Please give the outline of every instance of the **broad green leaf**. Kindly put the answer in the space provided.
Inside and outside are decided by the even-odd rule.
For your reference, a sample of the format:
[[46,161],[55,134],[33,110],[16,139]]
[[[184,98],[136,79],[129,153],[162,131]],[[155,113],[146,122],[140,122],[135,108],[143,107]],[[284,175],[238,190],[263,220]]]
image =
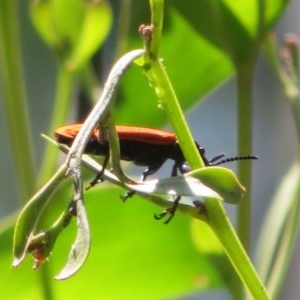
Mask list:
[[224,254],[223,247],[210,228],[205,222],[193,221],[191,224],[191,231],[194,243],[198,250],[204,253],[217,254],[222,255],[220,254]]
[[218,270],[221,277],[226,284],[227,287],[231,292],[232,297],[242,298],[241,292],[238,287],[239,287],[238,283],[240,280],[225,255],[224,250],[220,242],[215,235],[209,226],[205,223],[194,219],[191,223],[191,231],[192,237],[196,247],[201,253],[205,253],[210,260],[213,265]]
[[[221,51],[201,37],[197,33],[179,13],[172,9],[166,9],[166,23],[161,43],[160,54],[177,95],[183,108],[186,109],[196,103],[202,97],[217,86],[231,75],[233,71],[232,65],[227,57]],[[166,120],[164,111],[159,107],[159,103],[157,97],[148,82],[146,76],[141,75],[140,69],[135,67],[129,70],[125,75],[121,82],[121,86],[117,95],[115,109],[115,119],[117,123],[130,123],[146,125],[160,125],[165,124]],[[129,48],[141,46],[142,40],[137,38],[136,27],[133,36],[130,40]]]
[[[256,39],[258,34],[258,1],[247,0],[241,1],[197,0],[172,0],[166,2],[165,20],[160,50],[160,54],[178,97],[183,108],[187,109],[196,103],[234,73],[234,68],[232,62],[241,63],[247,60],[257,49]],[[145,78],[141,76],[139,70],[130,70],[123,80],[116,101],[115,117],[117,123],[126,123],[161,126],[167,122],[164,112],[159,107],[158,99]],[[149,19],[148,1],[134,2],[131,21],[132,30],[128,40],[128,49],[141,46],[141,39],[136,38],[138,25],[147,23]],[[287,0],[266,1],[265,32],[261,33],[263,37],[272,27],[281,15],[288,2]]]
[[201,2],[200,6],[199,2],[194,0],[190,0],[186,2],[175,0],[171,2],[200,35],[204,36],[208,40],[227,54],[234,61],[244,61],[249,55],[249,51],[252,51],[252,47],[248,47],[253,44],[253,40],[250,35],[250,34],[246,29],[239,21],[226,4],[226,1],[205,0]]
[[102,44],[108,33],[111,25],[112,15],[109,2],[104,0],[100,1],[64,0],[36,0],[31,2],[31,18],[36,29],[44,40],[56,53],[68,69],[74,70],[79,68],[91,58],[91,57]]
[[84,18],[85,12],[85,1],[77,0],[46,0],[52,2],[52,26],[55,31],[61,42],[65,39],[65,46],[72,47],[76,41],[81,30]]
[[32,21],[37,31],[45,42],[62,58],[67,57],[74,46],[79,34],[84,14],[84,5],[82,1],[78,0],[64,0],[60,1],[54,0],[36,0],[31,2],[30,10]]
[[104,41],[108,34],[111,26],[112,20],[112,14],[109,2],[102,0],[100,1],[85,1],[84,14],[84,19],[80,31],[79,36],[76,37],[76,41],[74,45],[74,48],[67,63],[68,68],[77,69],[90,58]]
[[30,6],[30,12],[31,20],[37,31],[44,41],[46,43],[51,47],[57,47],[58,42],[59,43],[57,34],[56,34],[52,24],[52,17],[53,3],[52,1],[44,0],[38,0],[36,1],[31,1]]
[[238,1],[228,0],[224,1],[214,0],[203,0],[200,5],[198,0],[193,0],[184,1],[176,0],[172,0],[171,3],[197,31],[200,35],[204,37],[223,51],[228,55],[236,66],[243,64],[257,51],[257,42],[267,34],[284,9],[288,1],[284,0],[268,1],[263,2],[250,0]]
[[[131,299],[162,299],[171,298],[178,295],[208,288],[222,287],[222,282],[217,271],[208,259],[196,249],[190,236],[190,218],[178,213],[169,225],[165,225],[161,222],[154,220],[153,213],[159,213],[160,209],[136,196],[124,203],[120,202],[119,195],[125,191],[108,188],[107,184],[103,183],[98,187],[86,192],[86,208],[91,230],[92,242],[90,255],[84,267],[73,277],[63,282],[50,281],[57,299],[94,297],[101,299],[111,299],[113,293],[114,298]],[[13,230],[9,230],[0,235],[1,247],[0,263],[4,271],[0,275],[0,287],[3,295],[12,299],[32,299],[32,295],[39,299],[40,287],[35,279],[37,271],[31,270],[31,261],[27,259],[18,269],[10,270],[11,254],[11,246],[9,242]],[[76,229],[74,223],[58,237],[53,253],[47,263],[50,267],[52,278],[65,264],[70,247],[73,242]],[[11,289],[11,286],[23,286],[19,289]]]

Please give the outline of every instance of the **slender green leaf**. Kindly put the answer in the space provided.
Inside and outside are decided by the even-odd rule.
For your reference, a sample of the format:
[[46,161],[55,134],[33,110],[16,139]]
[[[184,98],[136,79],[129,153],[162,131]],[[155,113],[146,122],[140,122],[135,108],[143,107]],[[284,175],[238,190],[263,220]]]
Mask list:
[[239,203],[245,193],[245,189],[240,183],[234,173],[230,170],[226,168],[220,167],[209,167],[205,168],[202,168],[198,170],[191,172],[190,175],[191,176],[199,178],[202,183],[217,193],[222,197],[225,202],[235,204]]
[[77,222],[77,227],[78,231],[76,240],[73,246],[72,245],[67,264],[59,274],[54,278],[58,280],[66,279],[72,276],[82,267],[86,260],[90,250],[90,246],[91,242],[89,225],[83,201],[79,200],[74,204],[76,204]]
[[13,266],[15,267],[21,264],[25,257],[27,253],[29,244],[32,237],[36,234],[35,230],[44,210],[48,203],[51,199],[50,198],[64,177],[65,169],[61,168],[43,188],[36,194],[33,197],[26,205],[21,212],[17,220],[15,228],[13,249],[14,257]]
[[266,283],[269,289],[271,294],[275,296],[278,292],[281,283],[284,277],[284,274],[287,269],[295,242],[296,235],[299,224],[300,196],[299,198],[300,185],[300,166],[297,160],[291,167],[283,179],[275,195],[265,221],[259,238],[256,255],[256,262],[260,275]]

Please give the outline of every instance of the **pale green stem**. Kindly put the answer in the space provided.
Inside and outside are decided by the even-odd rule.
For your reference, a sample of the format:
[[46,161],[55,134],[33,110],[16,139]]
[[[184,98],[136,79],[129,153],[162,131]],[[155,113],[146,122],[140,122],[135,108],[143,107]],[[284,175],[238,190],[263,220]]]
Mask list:
[[33,192],[35,185],[35,169],[33,157],[32,141],[30,132],[25,87],[21,60],[19,32],[18,22],[19,18],[17,12],[18,6],[16,0],[2,0],[0,4],[0,73],[4,97],[3,98],[4,109],[7,120],[7,127],[9,131],[9,135],[13,160],[17,178],[19,182],[19,190],[23,204]]
[[[253,65],[250,63],[244,68],[239,69],[237,73],[238,105],[238,147],[238,155],[252,154],[252,85]],[[250,243],[251,212],[251,169],[251,162],[238,163],[238,177],[243,185],[248,188],[243,200],[238,206],[237,225],[238,236],[247,252],[249,251]]]
[[[158,49],[159,40],[161,33],[155,33],[156,30],[161,31],[162,25],[163,1],[155,0],[150,0],[152,14],[158,14],[154,16],[152,15],[153,32],[151,41],[154,46],[150,46],[146,51],[147,56],[145,60],[147,64],[146,74],[155,90],[160,102],[166,113],[171,123],[175,130],[178,140],[191,169],[195,169],[204,166],[184,118],[179,102],[166,72],[156,54],[154,50]],[[215,233],[223,245],[225,251],[240,277],[255,299],[269,299],[267,292],[262,283],[235,233],[223,208],[220,202],[216,199],[206,198],[205,203],[209,218],[208,223]],[[157,36],[158,41],[154,41]]]
[[[25,90],[25,86],[21,61],[20,47],[20,37],[18,19],[19,21],[18,10],[18,1],[14,0],[1,0],[0,4],[0,74],[3,85],[5,114],[7,118],[7,125],[11,142],[12,156],[14,161],[18,182],[19,180],[19,190],[24,204],[35,189],[35,167],[33,157],[33,153],[31,137],[29,125],[29,119],[27,109],[28,105],[26,101]],[[48,266],[40,271],[40,276],[43,295],[43,298],[49,300],[53,299],[53,293],[49,278]]]
[[[54,129],[64,124],[70,110],[72,97],[71,98],[74,85],[74,73],[67,70],[60,64],[58,71],[56,94],[52,116],[51,122],[49,128],[49,135],[53,136]],[[44,154],[44,157],[38,178],[38,186],[40,186],[46,182],[50,177],[54,173],[59,152],[51,145],[47,144]]]

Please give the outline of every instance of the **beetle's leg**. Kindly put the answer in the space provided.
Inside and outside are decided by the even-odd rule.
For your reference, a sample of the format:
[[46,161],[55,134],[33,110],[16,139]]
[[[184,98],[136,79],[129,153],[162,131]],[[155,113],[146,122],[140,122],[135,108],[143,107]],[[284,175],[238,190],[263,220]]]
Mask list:
[[178,170],[179,170],[181,174],[184,174],[190,171],[190,168],[187,162],[175,162],[175,164],[174,164],[172,169],[171,176],[174,177],[178,176]]
[[177,169],[178,171],[178,164],[176,163],[174,163],[171,174],[172,177],[176,177],[178,174]]
[[147,177],[155,173],[162,165],[162,163],[158,163],[160,164],[157,164],[150,166],[143,172],[140,180],[143,181],[145,181]]
[[103,180],[103,175],[108,163],[109,159],[109,155],[107,155],[104,159],[102,168],[101,170],[89,184],[86,188],[86,190],[87,190],[94,186],[100,182],[104,181]]
[[181,198],[180,196],[177,196],[174,201],[172,206],[170,207],[165,209],[162,213],[158,214],[159,215],[154,214],[154,218],[157,220],[161,220],[163,218],[167,215],[169,215],[169,216],[165,222],[164,223],[164,224],[168,224],[172,219],[174,216],[179,204],[179,202]]
[[124,202],[129,198],[131,198],[135,193],[135,191],[127,191],[125,194],[121,195],[120,194],[120,199]]
[[[145,181],[147,177],[156,172],[162,165],[164,161],[163,162],[157,163],[154,165],[148,167],[142,174],[140,181]],[[123,196],[122,194],[120,197],[122,201],[126,201],[127,199],[132,197],[135,193],[134,191],[128,191],[130,192],[126,192]]]
[[[152,171],[150,167],[148,168],[143,172],[141,177],[141,181],[145,181],[147,177],[148,176],[155,172],[156,170]],[[126,201],[127,199],[132,197],[135,193],[135,191],[129,191],[124,194],[125,195],[120,195],[120,197],[122,201]]]

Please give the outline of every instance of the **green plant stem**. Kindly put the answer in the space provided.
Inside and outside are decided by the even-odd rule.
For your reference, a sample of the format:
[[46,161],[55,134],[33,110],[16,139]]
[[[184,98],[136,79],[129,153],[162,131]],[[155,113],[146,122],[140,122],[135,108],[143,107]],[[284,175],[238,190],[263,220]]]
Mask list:
[[210,198],[206,198],[205,202],[208,212],[209,218],[208,223],[222,244],[226,253],[228,257],[245,286],[247,286],[252,295],[253,299],[270,299],[265,288],[253,266],[242,245],[237,237],[231,224],[220,202]]
[[[244,284],[248,287],[252,295],[256,299],[269,299],[266,291],[241,244],[238,239],[219,200],[213,199],[205,199],[205,203],[208,213],[209,219],[208,223],[211,227],[223,245],[228,256]],[[174,128],[183,151],[188,162],[192,168],[200,168],[200,163],[194,158],[199,156],[199,153],[192,138],[188,128],[185,128],[186,124],[177,99],[166,73],[159,60],[156,60],[152,62],[150,70],[147,73],[157,93]]]
[[99,97],[101,93],[101,87],[96,75],[91,64],[92,63],[88,63],[86,64],[85,64],[80,72],[80,82],[82,83],[84,91],[88,97],[89,100],[91,105],[92,105],[96,102]]
[[[219,200],[207,198],[205,201],[206,208],[208,212],[208,223],[211,227],[223,245],[226,253],[235,268],[241,279],[248,288],[255,299],[269,299],[266,291],[234,231],[224,210]],[[174,129],[185,156],[191,168],[194,169],[204,166],[200,156],[185,120],[177,98],[168,76],[159,59],[155,58],[146,48],[149,57],[145,59],[149,67],[145,72],[155,90],[160,101]],[[160,35],[153,32],[153,38]],[[157,25],[154,31],[162,27]]]
[[191,168],[195,169],[200,167],[204,167],[204,163],[195,144],[194,140],[187,123],[174,90],[163,65],[157,56],[161,37],[161,33],[163,26],[163,18],[164,0],[150,0],[151,14],[151,23],[153,26],[152,39],[151,37],[150,49],[147,49],[147,42],[146,45],[146,50],[145,61],[150,63],[150,68],[146,72],[147,77],[148,75],[149,80],[153,86],[161,104],[167,115],[176,133],[179,142],[187,160],[189,163]]
[[153,57],[157,57],[161,38],[163,23],[164,2],[164,0],[152,0],[150,1],[151,13],[151,23],[154,27],[152,38],[150,46],[150,52]]
[[[237,82],[238,104],[237,102],[238,109],[237,113],[238,117],[237,127],[238,149],[238,155],[252,154],[252,81],[255,64],[260,46],[263,38],[264,38],[266,30],[265,25],[266,15],[266,5],[265,0],[258,0],[257,13],[258,18],[257,25],[257,35],[256,39],[253,43],[252,52],[249,56],[247,61],[236,66],[237,72]],[[238,165],[238,176],[243,185],[249,188],[238,208],[237,223],[237,230],[239,238],[247,252],[249,253],[250,245],[251,213],[251,189],[250,191],[251,183],[252,167],[251,163],[239,162]]]
[[117,43],[114,56],[116,57],[120,57],[126,50],[126,49],[128,42],[130,24],[131,10],[132,0],[121,0],[119,3],[118,11],[117,16],[118,14],[118,22],[117,20],[118,28],[117,35],[116,39]]
[[24,86],[23,73],[21,61],[19,32],[18,23],[19,18],[17,12],[18,5],[16,0],[2,0],[0,4],[0,73],[4,95],[3,99],[5,112],[4,114],[7,118],[7,127],[9,131],[9,135],[11,144],[12,154],[19,183],[19,187],[21,198],[24,203],[34,190],[35,184],[35,168],[33,158],[33,153],[29,125],[29,121],[25,91]]
[[[18,180],[20,193],[24,204],[35,189],[35,169],[33,157],[32,141],[30,133],[25,88],[21,63],[20,44],[18,19],[18,1],[14,0],[4,0],[0,2],[0,59],[1,79],[3,83],[4,101],[5,114],[7,117],[7,125],[11,142],[12,153]],[[48,267],[41,269],[39,278],[42,286],[43,298],[49,300],[53,299],[53,295],[52,286],[50,285]]]
[[[298,158],[299,160],[300,144],[300,98],[299,94],[295,97],[291,97],[290,100],[292,108],[292,110],[295,122],[295,126],[297,131],[298,145]],[[298,88],[299,90],[300,88],[300,83]]]
[[38,270],[42,288],[43,298],[45,300],[53,300],[55,299],[52,287],[52,284],[50,284],[51,280],[53,280],[50,274],[50,267],[48,264],[44,264],[42,268],[39,271]]
[[[238,69],[237,74],[238,104],[238,134],[237,132],[238,140],[238,155],[252,154],[252,87],[252,78],[254,66],[254,63],[250,62]],[[237,228],[238,235],[247,252],[249,251],[250,243],[251,212],[251,190],[247,190],[242,202],[238,205]],[[251,163],[244,162],[238,164],[238,177],[243,185],[247,187],[251,187]]]
[[178,100],[177,97],[165,70],[165,69],[159,59],[154,59],[156,60],[151,60],[151,67],[146,73],[151,83],[155,88],[156,93],[162,104],[161,104],[167,115],[175,131],[179,142],[187,160],[191,168],[194,169],[201,167],[204,167],[204,163],[200,155],[186,121]]
[[[53,116],[50,124],[49,129],[50,136],[52,136],[54,131],[56,127],[62,125],[65,121],[69,112],[70,108],[71,96],[73,89],[75,78],[74,80],[75,74],[69,71],[60,64],[58,72],[58,78],[55,101],[52,116]],[[46,149],[44,153],[44,157],[38,178],[38,186],[42,185],[55,171],[56,163],[59,153],[56,148],[51,145],[47,144]]]

